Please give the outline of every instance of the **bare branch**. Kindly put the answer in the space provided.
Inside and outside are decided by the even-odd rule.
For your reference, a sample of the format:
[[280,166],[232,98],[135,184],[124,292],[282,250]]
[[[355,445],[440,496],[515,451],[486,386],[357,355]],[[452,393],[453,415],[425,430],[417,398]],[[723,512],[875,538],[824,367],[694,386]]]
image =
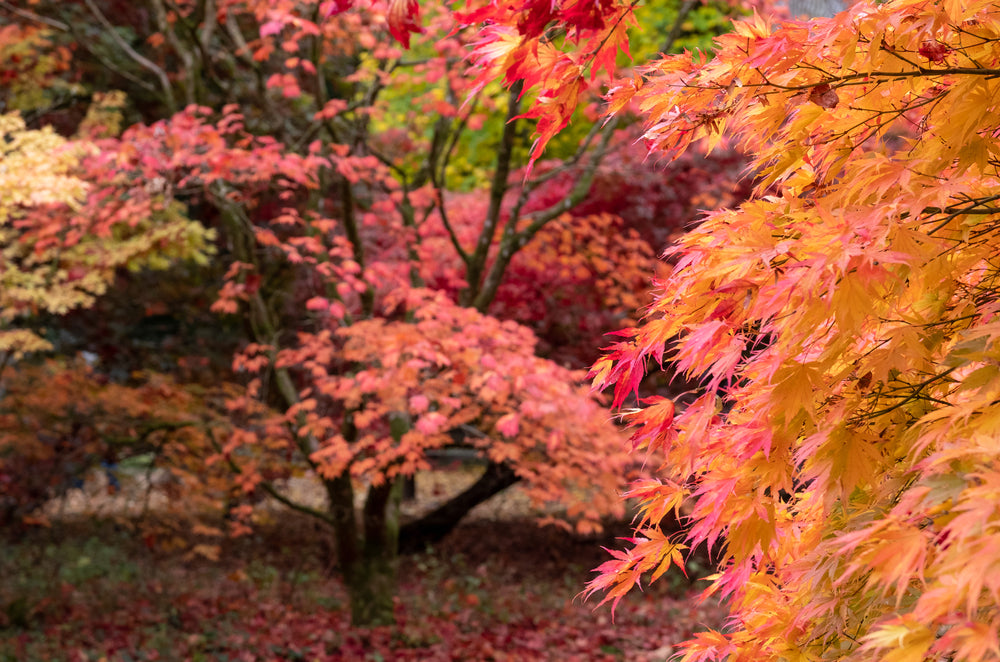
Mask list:
[[240,30],[233,13],[227,13],[225,25],[226,32],[236,47],[236,55],[242,59],[255,70],[259,70],[260,66],[252,57],[252,52],[241,31]]
[[507,267],[515,254],[525,246],[544,225],[579,204],[589,192],[598,166],[605,154],[612,135],[617,125],[617,118],[607,123],[604,127],[601,141],[591,154],[589,161],[577,180],[573,188],[565,198],[553,206],[526,216],[530,221],[529,226],[517,232],[518,215],[512,214],[506,223],[497,254],[473,302],[473,306],[478,310],[485,311],[493,300],[502,280]]
[[[333,519],[330,514],[310,507],[298,502],[294,501],[280,492],[270,481],[262,480],[258,485],[272,498],[291,509],[318,519],[329,524],[333,524]],[[230,455],[224,453],[221,446],[212,435],[208,435],[210,442],[218,454],[224,458],[231,470],[238,475],[244,474],[242,468],[234,461]]]
[[121,36],[107,18],[96,5],[93,0],[83,0],[90,11],[101,24],[112,39],[123,51],[139,65],[156,75],[164,92],[166,102],[171,112],[176,111],[176,104],[169,78],[163,69],[133,49]]
[[0,7],[24,19],[46,25],[60,31],[66,32],[70,29],[69,25],[60,21],[39,15],[31,11],[19,8],[4,0],[0,0]]
[[532,237],[547,223],[558,216],[568,211],[581,202],[588,194],[599,164],[603,159],[618,121],[617,117],[611,120],[604,126],[601,140],[596,147],[587,164],[570,193],[558,203],[547,209],[541,210],[528,214],[525,218],[530,219],[530,225],[519,233],[518,237],[526,243]]
[[454,228],[447,213],[443,187],[437,182],[435,182],[435,190],[437,197],[437,205],[440,218],[448,234],[450,240],[454,248],[468,269],[469,268],[472,257],[464,248],[461,244]]
[[508,98],[508,107],[500,143],[497,153],[496,166],[490,192],[490,201],[483,229],[480,233],[475,250],[468,265],[466,276],[468,286],[462,295],[462,305],[472,305],[478,309],[478,302],[481,298],[481,281],[489,251],[499,221],[503,198],[509,187],[508,181],[511,165],[516,134],[516,118],[519,113],[522,84],[519,80],[511,87]]

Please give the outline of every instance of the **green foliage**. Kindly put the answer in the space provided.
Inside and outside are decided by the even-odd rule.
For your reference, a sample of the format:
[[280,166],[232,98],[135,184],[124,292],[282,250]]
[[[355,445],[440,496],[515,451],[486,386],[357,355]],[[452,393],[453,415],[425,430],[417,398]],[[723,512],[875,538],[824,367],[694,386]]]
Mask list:
[[[701,51],[710,54],[713,48],[713,39],[731,29],[733,19],[748,14],[747,10],[738,4],[714,0],[707,2],[686,2],[682,0],[648,0],[636,7],[635,14],[638,25],[629,29],[629,47],[633,63],[644,64],[661,54],[669,36],[675,35],[668,52]],[[677,25],[682,10],[685,14]],[[624,65],[622,60],[620,55],[619,64]]]

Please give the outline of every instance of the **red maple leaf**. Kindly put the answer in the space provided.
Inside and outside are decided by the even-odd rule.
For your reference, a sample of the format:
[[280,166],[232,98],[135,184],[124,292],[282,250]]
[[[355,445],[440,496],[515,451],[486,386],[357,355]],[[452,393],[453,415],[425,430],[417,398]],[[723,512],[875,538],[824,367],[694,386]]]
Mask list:
[[420,23],[419,6],[417,0],[389,0],[387,17],[389,30],[392,36],[406,48],[410,48],[410,34],[415,33],[422,33],[423,29]]
[[922,44],[918,51],[921,56],[932,62],[940,64],[944,62],[946,57],[952,51],[949,47],[943,44],[936,42],[927,41]]
[[825,83],[812,88],[809,97],[810,101],[824,108],[831,109],[836,107],[839,102],[839,98],[835,90],[828,84]]

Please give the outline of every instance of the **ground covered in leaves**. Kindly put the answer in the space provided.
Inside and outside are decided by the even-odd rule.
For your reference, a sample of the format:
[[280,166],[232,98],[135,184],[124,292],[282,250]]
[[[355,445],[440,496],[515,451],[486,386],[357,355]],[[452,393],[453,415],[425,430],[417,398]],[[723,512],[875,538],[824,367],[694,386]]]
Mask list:
[[[664,660],[675,651],[676,644],[707,625],[719,626],[720,607],[690,598],[692,588],[682,576],[670,577],[621,601],[612,624],[610,610],[576,598],[594,567],[609,557],[599,546],[615,544],[614,536],[628,533],[624,525],[599,537],[577,539],[553,527],[540,528],[529,520],[474,520],[460,527],[435,549],[402,559],[396,626],[363,630],[350,627],[345,592],[322,561],[325,542],[312,522],[286,516],[246,538],[227,542],[218,562],[148,546],[122,521],[83,519],[53,523],[52,528],[5,533],[0,558],[0,660],[123,660],[307,660],[311,661],[478,660]],[[704,566],[690,569],[706,575]]]

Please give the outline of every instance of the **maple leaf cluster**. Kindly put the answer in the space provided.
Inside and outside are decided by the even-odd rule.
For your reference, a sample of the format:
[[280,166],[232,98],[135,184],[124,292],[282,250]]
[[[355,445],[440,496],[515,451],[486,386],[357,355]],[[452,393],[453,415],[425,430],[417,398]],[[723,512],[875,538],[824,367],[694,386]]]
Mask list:
[[[1000,477],[994,421],[1000,378],[997,368],[998,122],[996,67],[1000,57],[1000,10],[994,2],[859,2],[834,18],[772,23],[760,16],[737,23],[732,33],[719,38],[712,60],[675,56],[649,65],[644,77],[611,91],[613,108],[636,104],[647,120],[646,140],[653,148],[673,156],[698,143],[717,144],[724,132],[749,154],[758,179],[753,200],[709,215],[667,251],[673,265],[643,323],[593,367],[598,386],[613,386],[619,406],[636,388],[650,360],[667,361],[701,388],[676,402],[653,400],[625,414],[638,448],[663,454],[658,479],[637,484],[631,494],[641,501],[640,529],[630,550],[618,552],[590,587],[612,600],[665,565],[680,564],[681,544],[709,546],[721,564],[707,591],[728,597],[731,613],[727,629],[702,633],[685,645],[684,660],[856,660],[1000,660],[1000,568],[997,564]],[[658,523],[687,504],[687,541],[661,535]]]
[[79,157],[79,151],[70,150],[63,139],[50,130],[29,131],[17,115],[0,116],[0,146],[3,163],[0,167],[0,249],[3,259],[0,269],[1,292],[0,297],[0,351],[18,354],[46,348],[47,344],[35,334],[25,330],[10,328],[11,321],[28,309],[41,307],[58,311],[73,301],[72,294],[59,295],[59,286],[69,280],[68,272],[52,274],[50,259],[37,258],[34,251],[18,242],[22,227],[26,223],[24,210],[54,204],[79,204],[86,192],[86,184],[70,174]]
[[[591,82],[604,70],[610,76],[616,71],[616,57],[620,51],[627,54],[627,29],[633,22],[634,3],[611,0],[587,2],[581,0],[561,3],[541,2],[518,3],[494,1],[472,9],[460,17],[467,24],[482,25],[470,59],[481,72],[475,84],[480,87],[499,77],[509,86],[519,82],[522,92],[535,89],[535,101],[523,116],[537,119],[529,169],[553,137],[568,125],[582,94],[588,87],[588,74]],[[550,30],[560,30],[563,36],[561,40],[551,39]]]
[[[603,512],[622,512],[614,493],[620,477],[626,472],[627,458],[622,454],[607,454],[602,440],[610,436],[606,411],[578,384],[582,376],[532,354],[535,339],[527,328],[454,305],[439,293],[413,291],[410,303],[413,321],[366,320],[331,331],[299,335],[297,346],[279,350],[274,363],[308,375],[309,388],[303,389],[300,402],[286,411],[283,421],[318,442],[309,457],[321,475],[333,478],[347,472],[354,478],[377,484],[429,468],[427,451],[453,445],[457,439],[478,450],[492,462],[511,465],[524,482],[526,493],[539,508],[565,500],[566,489],[578,495],[569,501],[566,515],[588,529],[599,525]],[[247,355],[242,363],[255,371],[264,366]],[[576,422],[571,429],[563,424],[566,419]],[[254,347],[257,356],[267,348]],[[255,381],[251,393],[261,387]]]
[[[175,197],[175,188],[186,183],[163,177],[163,166],[170,161],[146,147],[139,131],[131,130],[120,139],[111,137],[68,142],[48,128],[28,131],[17,115],[3,117],[4,165],[0,175],[0,244],[4,253],[0,276],[4,284],[0,350],[15,356],[52,347],[35,332],[12,324],[17,318],[44,312],[57,315],[92,304],[114,282],[116,269],[166,268],[179,259],[205,263],[215,232],[186,217]],[[114,116],[113,106],[120,96],[98,96],[80,130],[85,134],[101,114]]]
[[0,107],[0,111],[8,113],[12,111],[28,112],[47,107],[62,94],[78,92],[80,87],[61,77],[69,68],[72,55],[69,48],[53,45],[51,30],[35,25],[24,25],[13,23],[0,26]]
[[[145,536],[165,535],[171,530],[190,529],[197,509],[217,507],[231,485],[225,473],[205,468],[205,460],[212,451],[211,435],[223,436],[227,423],[221,412],[226,389],[188,389],[167,376],[153,373],[135,374],[130,385],[117,384],[98,374],[82,360],[63,362],[51,360],[37,364],[26,364],[4,370],[0,384],[4,397],[0,404],[0,419],[4,432],[0,455],[0,522],[6,525],[47,524],[52,512],[50,500],[93,477],[91,471],[101,463],[112,478],[107,487],[112,495],[121,483],[113,468],[120,462],[153,458],[149,465],[165,474],[158,479],[157,508],[171,516],[143,527]],[[146,502],[128,504],[137,510],[149,508],[151,492],[146,489]],[[197,472],[190,464],[198,462]]]

